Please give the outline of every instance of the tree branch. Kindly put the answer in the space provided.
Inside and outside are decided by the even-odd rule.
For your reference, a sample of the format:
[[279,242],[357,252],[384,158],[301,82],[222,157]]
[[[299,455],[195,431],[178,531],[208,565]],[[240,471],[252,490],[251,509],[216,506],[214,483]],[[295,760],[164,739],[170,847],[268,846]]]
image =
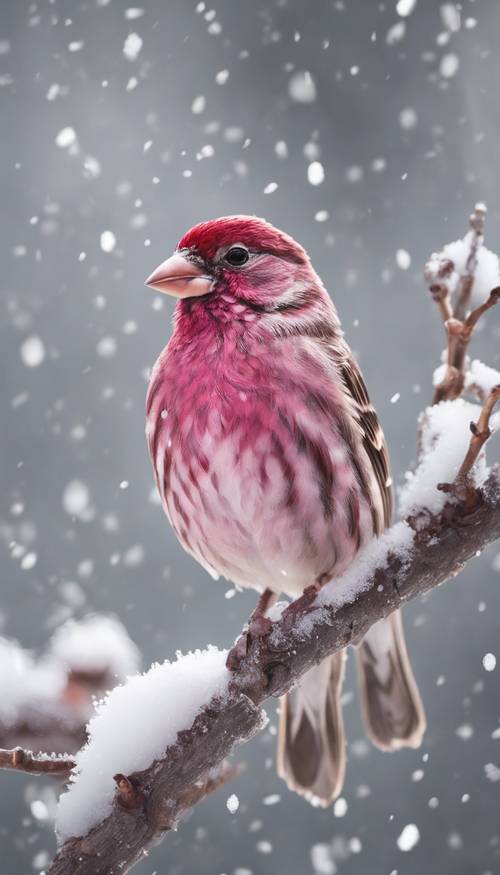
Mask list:
[[466,353],[475,327],[480,317],[497,302],[500,296],[500,289],[494,289],[486,302],[474,310],[465,318],[471,296],[477,265],[478,251],[483,242],[486,207],[482,204],[477,204],[469,219],[470,235],[469,249],[464,271],[459,277],[457,285],[455,305],[452,306],[450,298],[450,280],[455,270],[455,264],[448,258],[440,258],[435,256],[425,265],[424,274],[433,298],[438,305],[441,317],[447,332],[447,365],[445,375],[441,383],[435,389],[433,403],[438,403],[443,400],[452,400],[460,397],[464,389]]
[[0,749],[0,768],[34,774],[43,775],[67,775],[75,766],[74,760],[64,756],[59,755],[49,756],[46,754],[35,754],[20,747],[17,747],[10,750]]
[[460,279],[459,284],[456,304],[454,310],[454,317],[459,320],[463,320],[467,311],[473,286],[475,272],[477,265],[477,257],[478,251],[483,242],[484,236],[484,227],[486,215],[486,209],[484,204],[477,204],[469,218],[469,222],[471,234],[471,243],[464,273]]
[[306,671],[329,655],[359,640],[373,624],[410,600],[420,596],[459,573],[467,562],[500,536],[500,476],[496,470],[477,494],[476,507],[471,511],[464,501],[452,500],[439,515],[424,514],[426,522],[410,520],[416,531],[410,559],[406,564],[396,556],[387,555],[387,564],[377,568],[365,583],[366,589],[354,602],[337,609],[316,603],[314,594],[307,593],[287,607],[268,635],[249,639],[248,650],[234,675],[227,699],[207,703],[191,727],[179,735],[176,744],[169,747],[164,756],[144,771],[128,776],[143,801],[140,807],[124,808],[116,798],[110,815],[82,838],[70,839],[61,847],[47,875],[115,875],[129,871],[147,848],[160,841],[195,798],[190,788],[206,781],[210,770],[230,753],[234,746],[250,739],[263,725],[260,706],[267,698],[283,695]]

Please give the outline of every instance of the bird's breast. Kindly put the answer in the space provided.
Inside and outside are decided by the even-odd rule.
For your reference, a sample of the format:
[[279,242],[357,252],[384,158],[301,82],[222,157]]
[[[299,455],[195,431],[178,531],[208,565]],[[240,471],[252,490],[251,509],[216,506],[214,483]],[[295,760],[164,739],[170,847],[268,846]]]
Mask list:
[[200,368],[197,373],[154,374],[149,394],[147,434],[158,486],[164,508],[181,543],[213,574],[222,574],[243,586],[266,587],[296,595],[317,578],[345,568],[357,551],[366,533],[371,535],[371,523],[356,481],[349,448],[338,432],[334,394],[311,401],[315,394],[299,388],[285,376],[283,384],[272,380],[273,366],[262,369],[262,362],[242,366],[234,363],[230,373]]

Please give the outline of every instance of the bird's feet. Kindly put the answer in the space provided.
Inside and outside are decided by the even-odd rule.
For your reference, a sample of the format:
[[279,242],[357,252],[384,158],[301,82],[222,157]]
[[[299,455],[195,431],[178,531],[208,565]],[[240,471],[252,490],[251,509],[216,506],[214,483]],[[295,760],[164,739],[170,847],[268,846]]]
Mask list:
[[273,605],[277,597],[271,590],[266,589],[259,599],[249,621],[248,628],[243,631],[233,647],[229,652],[226,661],[226,666],[231,671],[237,671],[242,661],[248,653],[252,641],[259,638],[264,638],[271,630],[273,625],[271,620],[265,616],[266,611]]

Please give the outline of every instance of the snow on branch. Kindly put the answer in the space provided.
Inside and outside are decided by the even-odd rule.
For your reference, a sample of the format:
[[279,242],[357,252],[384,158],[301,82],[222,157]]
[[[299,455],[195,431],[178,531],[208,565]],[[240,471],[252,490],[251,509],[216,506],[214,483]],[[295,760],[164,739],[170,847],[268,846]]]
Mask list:
[[236,745],[252,737],[266,722],[261,707],[266,699],[284,694],[312,666],[334,652],[360,640],[372,625],[411,599],[420,596],[461,571],[466,563],[500,536],[500,474],[498,468],[488,469],[484,446],[499,418],[492,412],[500,391],[486,365],[469,369],[482,387],[482,406],[460,398],[466,382],[467,350],[478,318],[498,300],[488,292],[499,284],[497,258],[483,248],[485,208],[479,204],[471,217],[471,228],[465,240],[446,248],[426,267],[426,276],[446,327],[448,339],[447,362],[431,407],[421,416],[420,457],[416,471],[409,476],[401,497],[401,521],[369,544],[344,576],[326,585],[319,593],[311,588],[292,604],[275,606],[269,621],[257,632],[244,631],[227,669],[225,652],[210,648],[155,667],[111,692],[89,725],[89,742],[77,755],[68,791],[61,797],[57,826],[62,844],[46,875],[112,875],[129,871],[150,846],[160,841],[186,810],[232,776],[223,763]]
[[85,727],[94,710],[93,697],[101,695],[139,669],[139,652],[122,626],[115,618],[91,615],[80,621],[70,620],[55,631],[43,656],[38,661],[15,641],[0,637],[0,748],[19,746],[28,749],[75,753],[86,740]]
[[424,275],[432,295],[437,304],[447,332],[448,342],[446,361],[439,373],[433,401],[437,403],[442,400],[459,398],[463,391],[465,383],[466,354],[476,324],[484,313],[497,303],[500,297],[500,266],[498,257],[483,246],[486,208],[483,204],[477,204],[469,219],[470,229],[463,239],[447,245],[441,252],[433,254],[425,266]]

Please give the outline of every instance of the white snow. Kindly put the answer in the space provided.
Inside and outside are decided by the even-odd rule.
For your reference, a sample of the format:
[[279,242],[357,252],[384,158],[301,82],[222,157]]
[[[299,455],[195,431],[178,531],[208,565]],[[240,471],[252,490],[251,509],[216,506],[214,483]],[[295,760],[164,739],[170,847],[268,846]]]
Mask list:
[[103,252],[110,253],[113,251],[116,245],[116,238],[114,234],[111,230],[106,230],[101,233],[100,238],[100,245]]
[[139,7],[130,7],[125,10],[125,18],[129,20],[136,20],[144,15],[144,9]]
[[[405,517],[421,508],[426,508],[436,514],[443,506],[448,498],[447,494],[437,489],[437,483],[452,482],[465,456],[470,440],[469,423],[477,421],[481,409],[479,405],[459,399],[454,401],[446,401],[428,408],[421,416],[421,441],[422,449],[421,458],[416,470],[406,474],[407,482],[401,490],[399,498],[399,508],[401,515]],[[480,455],[475,470],[475,483],[480,486],[489,474],[484,453]]]
[[[471,305],[476,306],[485,301],[492,290],[500,285],[500,263],[497,255],[481,244],[477,253],[477,263],[471,297]],[[470,251],[471,236],[473,232],[469,231],[464,238],[455,241],[446,245],[441,252],[433,254],[427,265],[428,269],[436,274],[441,262],[448,259],[453,262],[454,269],[448,277],[440,281],[445,281],[452,296],[456,292],[460,275],[465,272],[466,264]]]
[[49,101],[54,101],[61,92],[61,86],[57,83],[52,83],[49,88],[46,94],[46,99]]
[[410,15],[414,10],[416,6],[417,0],[398,0],[396,7],[396,13],[402,17],[406,17]]
[[239,807],[239,800],[237,794],[233,794],[228,797],[226,802],[226,806],[228,810],[231,814],[235,814]]
[[404,21],[399,21],[389,28],[386,35],[386,43],[391,46],[396,44],[401,41],[404,37],[406,32],[406,25]]
[[416,127],[418,120],[418,116],[415,110],[411,107],[406,107],[399,113],[399,122],[402,128],[406,130],[410,130]]
[[347,801],[342,797],[340,797],[335,800],[333,807],[333,812],[335,817],[340,818],[344,817],[347,813],[348,807]]
[[496,658],[494,654],[489,652],[484,655],[482,662],[484,669],[488,672],[494,671],[496,664]]
[[66,680],[65,672],[61,666],[51,662],[42,662],[36,663],[30,653],[22,649],[17,642],[0,637],[0,722],[6,727],[14,725],[23,709],[28,708],[40,713],[57,698],[64,688]]
[[445,78],[451,78],[455,76],[458,71],[459,67],[459,59],[457,55],[453,53],[449,53],[444,55],[441,61],[440,66],[440,71],[441,75]]
[[376,569],[385,567],[388,553],[398,556],[403,561],[409,556],[414,538],[414,532],[406,522],[401,521],[391,527],[379,537],[372,539],[360,553],[344,574],[334,579],[323,587],[319,593],[315,602],[318,606],[329,605],[338,608],[346,604],[352,603],[372,583],[371,576]]
[[45,360],[45,348],[43,342],[39,337],[34,335],[26,339],[22,344],[20,350],[21,358],[24,364],[28,367],[37,367]]
[[312,161],[308,166],[307,171],[307,175],[308,181],[311,185],[316,186],[320,185],[324,181],[325,175],[324,169],[322,164],[318,161]]
[[346,169],[346,178],[348,182],[355,183],[360,182],[362,179],[364,174],[362,166],[357,165],[353,165]]
[[446,3],[441,5],[440,10],[440,15],[444,26],[451,32],[457,32],[460,30],[461,22],[461,17],[459,9],[455,3]]
[[411,265],[411,257],[407,250],[403,249],[398,249],[395,258],[397,266],[402,270],[408,270]]
[[124,627],[116,618],[99,615],[91,615],[80,621],[69,620],[55,632],[51,640],[49,653],[57,662],[71,670],[94,673],[107,671],[121,681],[139,670],[140,656],[138,649],[129,637]]
[[77,138],[75,130],[72,127],[68,126],[60,130],[55,139],[56,145],[60,148],[69,148],[76,144]]
[[29,651],[23,650],[17,642],[0,638],[0,723],[6,726],[13,726],[27,710],[37,714],[51,713],[58,704],[67,682],[69,670],[96,671],[106,670],[120,680],[130,673],[137,671],[139,660],[139,652],[117,619],[95,615],[78,622],[71,620],[56,630],[44,655],[36,660]]
[[409,852],[418,844],[420,837],[419,828],[414,824],[407,824],[402,831],[397,840],[397,844],[399,849],[404,852]]
[[288,147],[286,141],[281,140],[276,142],[275,147],[275,152],[278,158],[282,159],[286,159],[288,156]]
[[484,767],[485,774],[488,780],[495,783],[500,781],[500,768],[492,763],[487,763]]
[[480,388],[486,395],[495,387],[500,384],[500,372],[476,359],[471,362],[466,374],[466,388],[474,385]]
[[117,348],[117,343],[115,338],[111,336],[103,336],[97,344],[96,349],[98,355],[104,358],[110,358],[114,356],[116,352]]
[[198,95],[193,101],[191,106],[191,110],[193,114],[201,114],[205,110],[206,106],[206,98],[202,95]]
[[79,517],[85,514],[90,502],[90,494],[86,484],[76,479],[69,482],[65,487],[62,498],[63,509],[71,516],[75,516]]
[[136,33],[130,33],[125,40],[123,48],[123,54],[128,60],[133,61],[137,58],[142,48],[143,42],[142,38]]
[[464,741],[468,741],[473,737],[474,733],[474,727],[470,724],[466,723],[461,725],[456,728],[455,733],[457,737]]
[[311,861],[314,871],[314,875],[336,875],[338,870],[335,862],[333,858],[332,847],[325,843],[317,843],[311,847],[310,856],[311,854]]
[[21,566],[22,570],[30,570],[35,567],[38,558],[35,552],[26,553],[21,562]]
[[311,103],[315,101],[317,93],[315,81],[309,71],[300,71],[293,74],[289,82],[288,88],[291,99],[299,103]]
[[272,806],[278,804],[281,800],[281,796],[278,794],[271,794],[265,797],[264,797],[262,801],[263,805],[268,806]]
[[77,764],[68,789],[60,798],[56,826],[60,839],[85,834],[110,811],[115,790],[113,775],[117,773],[129,774],[146,768],[174,742],[179,731],[190,726],[199,711],[214,696],[225,696],[230,675],[225,666],[226,652],[210,646],[207,650],[177,656],[176,662],[153,665],[147,673],[130,678],[126,684],[115,688],[97,707],[96,714],[88,724],[89,742],[76,756]]

